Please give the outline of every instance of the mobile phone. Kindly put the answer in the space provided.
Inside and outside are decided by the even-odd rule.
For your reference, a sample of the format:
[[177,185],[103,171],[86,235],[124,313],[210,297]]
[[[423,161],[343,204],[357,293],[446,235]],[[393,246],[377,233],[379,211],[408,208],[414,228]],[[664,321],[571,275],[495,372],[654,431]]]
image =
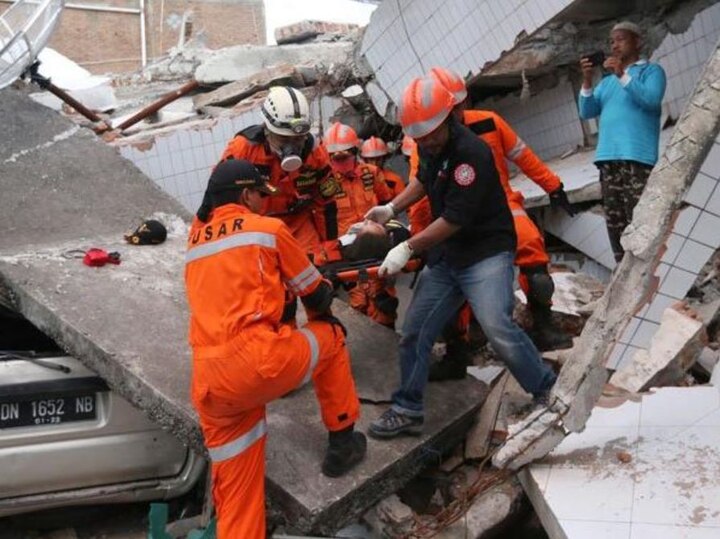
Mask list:
[[590,54],[584,56],[584,58],[590,61],[593,66],[602,66],[604,62],[606,57],[604,51],[597,51]]

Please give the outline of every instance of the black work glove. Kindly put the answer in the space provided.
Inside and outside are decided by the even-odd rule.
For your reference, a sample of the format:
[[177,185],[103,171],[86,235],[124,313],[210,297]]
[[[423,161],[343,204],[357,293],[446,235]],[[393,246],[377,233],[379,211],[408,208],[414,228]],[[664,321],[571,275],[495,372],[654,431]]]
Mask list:
[[567,194],[564,189],[562,182],[559,188],[549,194],[550,204],[552,208],[559,208],[563,210],[571,217],[575,216],[576,212],[573,207],[569,201]]
[[342,322],[329,311],[324,313],[313,316],[312,321],[320,321],[329,323],[334,326],[340,328],[346,338],[347,336],[347,330]]

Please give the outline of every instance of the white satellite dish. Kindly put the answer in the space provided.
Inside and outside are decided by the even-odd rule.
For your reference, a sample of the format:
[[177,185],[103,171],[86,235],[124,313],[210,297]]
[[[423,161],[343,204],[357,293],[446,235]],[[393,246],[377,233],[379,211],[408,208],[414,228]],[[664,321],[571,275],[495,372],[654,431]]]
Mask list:
[[38,54],[47,43],[59,19],[65,0],[18,0],[0,16],[0,90],[13,82],[32,66]]

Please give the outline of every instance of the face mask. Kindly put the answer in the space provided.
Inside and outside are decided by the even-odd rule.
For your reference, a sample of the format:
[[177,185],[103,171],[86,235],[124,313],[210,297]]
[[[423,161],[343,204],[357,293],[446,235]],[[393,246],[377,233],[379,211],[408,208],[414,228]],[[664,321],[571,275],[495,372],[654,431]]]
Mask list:
[[301,146],[290,144],[286,144],[279,147],[271,143],[270,144],[270,150],[281,159],[281,168],[287,172],[292,172],[298,170],[302,165],[302,159],[299,155],[301,151]]
[[343,175],[347,175],[353,172],[355,168],[355,159],[353,156],[349,156],[339,160],[333,159],[331,161],[331,166],[333,171]]

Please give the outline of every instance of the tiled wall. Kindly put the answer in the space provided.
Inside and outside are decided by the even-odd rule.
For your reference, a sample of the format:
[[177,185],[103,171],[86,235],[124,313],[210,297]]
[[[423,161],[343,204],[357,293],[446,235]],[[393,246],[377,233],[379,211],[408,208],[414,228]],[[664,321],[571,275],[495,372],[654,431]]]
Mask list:
[[530,34],[570,4],[572,0],[454,0],[442,2],[434,0],[386,0],[374,11],[364,37],[361,50],[374,70],[378,83],[392,99],[396,100],[408,82],[414,77],[421,76],[430,68],[437,65],[452,69],[465,75],[469,72],[477,73],[486,62],[496,60],[502,51],[511,49],[518,34],[523,30]]
[[547,160],[561,155],[566,151],[583,145],[583,134],[577,110],[576,96],[569,81],[564,79],[554,88],[543,91],[523,101],[516,95],[508,96],[500,100],[488,100],[478,104],[477,107],[496,111],[505,119],[521,137],[542,159]]
[[666,72],[667,78],[667,87],[664,103],[666,109],[672,117],[677,118],[681,112],[687,98],[691,93],[705,63],[720,37],[720,3],[716,3],[696,16],[687,31],[682,34],[676,35],[669,34],[652,55],[651,60],[662,65]]
[[[144,151],[131,144],[121,141],[117,144],[122,155],[131,161],[161,188],[173,196],[193,213],[198,207],[202,198],[210,171],[217,162],[225,147],[234,134],[248,126],[262,122],[262,118],[259,107],[234,116],[201,122],[185,128],[179,127],[165,134],[155,136],[152,146]],[[320,117],[319,112],[321,105],[323,122],[327,126],[329,119],[341,102],[336,98],[324,97],[310,102],[312,118],[317,122]]]
[[705,264],[720,246],[720,137],[718,137],[702,167],[685,196],[686,208],[681,211],[666,245],[667,249],[655,274],[659,280],[659,287],[649,303],[634,316],[622,334],[612,352],[607,364],[608,368],[616,368],[626,361],[630,361],[637,350],[641,348],[648,348],[652,337],[658,328],[662,312],[670,305],[684,298]]

